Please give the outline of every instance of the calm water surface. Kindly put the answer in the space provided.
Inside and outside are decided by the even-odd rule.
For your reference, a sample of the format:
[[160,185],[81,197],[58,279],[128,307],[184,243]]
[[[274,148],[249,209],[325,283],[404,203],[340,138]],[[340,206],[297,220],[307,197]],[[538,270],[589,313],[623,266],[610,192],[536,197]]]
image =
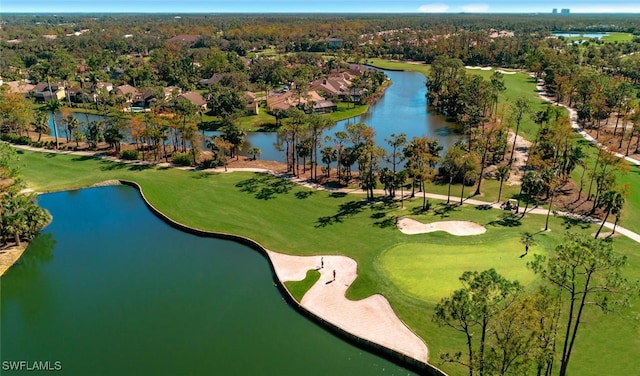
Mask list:
[[[71,113],[71,115],[78,120],[79,124],[79,129],[77,130],[83,131],[88,124],[93,121],[103,122],[109,118],[101,115],[88,114],[82,113]],[[61,112],[57,112],[55,115],[55,122],[56,128],[58,132],[58,137],[62,139],[67,137],[68,130],[64,121],[64,118]],[[50,135],[54,136],[54,123],[49,111],[49,121]]]
[[[409,140],[415,136],[425,136],[438,139],[445,149],[460,138],[459,134],[454,131],[456,124],[448,122],[440,115],[430,113],[427,107],[425,78],[422,73],[408,72],[384,71],[391,80],[392,84],[378,101],[370,107],[367,113],[357,117],[338,122],[333,128],[324,134],[334,136],[335,132],[345,130],[347,125],[362,122],[374,128],[376,132],[375,142],[380,146],[387,147],[386,139],[390,139],[392,134],[405,133]],[[257,147],[262,150],[261,159],[285,162],[284,152],[278,150],[276,146],[278,139],[277,132],[248,132],[246,141],[240,154],[248,155],[248,150],[252,147]],[[77,118],[82,126],[92,121],[104,121],[106,117],[98,115],[74,114],[72,115]],[[66,129],[61,115],[57,113],[56,120],[59,137],[65,137]],[[208,136],[220,133],[214,132],[204,132]],[[50,128],[53,129],[53,123],[50,119]]]
[[[38,203],[51,212],[54,220],[31,244],[20,262],[1,278],[1,360],[58,361],[62,362],[62,371],[48,374],[80,375],[407,375],[412,373],[396,365],[344,342],[308,320],[287,305],[274,285],[268,262],[261,254],[234,242],[194,236],[173,229],[150,213],[133,187],[117,186],[41,195]],[[4,370],[3,375],[21,374]]]
[[588,39],[600,39],[604,37],[610,35],[607,33],[553,33],[552,35],[560,37],[572,38],[576,37],[580,37]]
[[[335,127],[324,134],[333,136],[338,131],[345,130],[346,125],[361,122],[365,123],[376,130],[376,143],[381,146],[388,147],[385,139],[389,139],[391,134],[405,133],[409,140],[415,136],[425,136],[438,139],[445,149],[459,139],[460,135],[454,131],[456,124],[445,121],[444,117],[429,112],[427,107],[425,78],[423,74],[415,72],[384,71],[393,83],[386,91],[382,98],[369,108],[369,111],[361,116],[338,122]],[[277,141],[276,133],[250,132],[247,136],[247,142],[242,150],[246,152],[250,147],[255,146],[261,148],[262,152],[261,159],[270,160],[284,161],[284,153],[276,149],[274,145]]]

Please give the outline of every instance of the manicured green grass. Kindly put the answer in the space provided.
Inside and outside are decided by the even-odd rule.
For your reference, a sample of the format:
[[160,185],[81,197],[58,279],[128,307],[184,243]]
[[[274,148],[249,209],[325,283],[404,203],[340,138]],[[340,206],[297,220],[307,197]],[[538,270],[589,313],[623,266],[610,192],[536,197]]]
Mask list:
[[287,289],[296,300],[296,301],[300,302],[308,290],[319,280],[321,275],[319,271],[315,270],[308,270],[304,279],[300,281],[289,281],[284,283]]
[[358,116],[363,114],[368,111],[369,105],[354,104],[350,103],[343,102],[339,102],[337,105],[337,111],[327,114],[323,114],[322,116],[329,119],[334,122],[336,122]]
[[[524,250],[517,237],[503,241],[485,243],[482,248],[482,259],[478,259],[478,244],[454,245],[414,243],[405,243],[391,248],[383,252],[379,261],[380,267],[385,276],[401,290],[418,299],[435,302],[453,292],[451,281],[455,281],[461,275],[460,270],[483,270],[494,268],[502,275],[511,280],[517,280],[526,285],[532,284],[536,277],[526,266],[527,261],[531,260],[532,256],[520,257]],[[540,252],[537,247],[530,247],[530,253],[547,253],[546,251]]]
[[[251,115],[240,117],[238,121],[238,126],[242,129],[248,132],[265,131],[274,131],[276,128],[276,119],[274,115],[269,114],[265,108],[261,107],[258,115]],[[337,111],[321,115],[322,116],[336,122],[361,115],[367,112],[369,106],[349,103],[339,102],[337,105]],[[219,117],[205,114],[201,117],[203,122],[208,122],[213,124],[213,129],[217,128],[221,122]]]
[[430,72],[430,65],[427,65],[421,62],[410,63],[401,61],[381,59],[377,58],[372,58],[367,60],[367,64],[381,69],[401,71],[413,71],[422,73],[426,75]]
[[634,36],[630,33],[614,32],[610,32],[609,35],[603,37],[601,40],[606,43],[624,43],[633,41]]
[[[416,210],[421,204],[421,197],[406,202],[403,210],[398,203],[362,201],[363,196],[334,194],[324,191],[315,191],[266,175],[246,173],[214,174],[198,171],[149,168],[69,155],[21,152],[21,163],[24,177],[30,188],[40,191],[59,190],[83,187],[109,179],[126,179],[138,182],[151,203],[174,220],[198,228],[247,236],[260,242],[268,249],[296,255],[346,255],[357,261],[359,276],[347,293],[350,299],[361,299],[378,292],[387,297],[397,314],[427,342],[432,353],[431,360],[437,363],[439,351],[456,351],[464,346],[463,340],[454,331],[439,327],[431,321],[433,308],[442,294],[459,288],[458,276],[470,268],[477,269],[495,265],[486,261],[488,254],[495,260],[508,255],[516,259],[508,262],[517,278],[520,274],[524,283],[528,273],[519,263],[526,261],[517,257],[523,250],[517,239],[522,231],[536,232],[543,226],[544,216],[529,215],[521,222],[503,216],[507,213],[499,210],[480,210],[474,206],[448,207],[434,203],[433,210],[425,215]],[[487,234],[467,237],[457,237],[442,233],[407,236],[395,229],[395,219],[407,216],[423,221],[472,219],[489,227]],[[571,369],[574,374],[595,375],[593,369],[606,369],[613,362],[621,372],[632,367],[639,368],[640,361],[632,357],[623,365],[618,364],[619,354],[600,350],[595,358],[592,351],[602,340],[600,335],[580,336],[581,344],[576,351],[576,360]],[[396,248],[404,258],[411,249],[436,249],[432,262],[448,269],[435,286],[440,293],[432,292],[429,280],[399,274],[400,262],[390,259]],[[629,322],[627,316],[611,315],[605,320],[591,320],[586,323],[594,333],[604,332],[628,346],[638,345],[638,321]],[[551,218],[550,231],[539,236],[535,252],[547,252],[560,240],[568,224],[562,218]],[[638,245],[620,237],[616,241],[616,249],[630,256],[629,275],[640,275]],[[415,261],[428,273],[431,266],[427,256]],[[451,375],[462,375],[462,370],[450,365],[442,365]],[[415,290],[409,289],[402,281],[415,278]],[[498,251],[494,248],[501,243],[510,247]],[[455,252],[465,253],[456,262]],[[594,226],[579,231],[595,232]]]
[[[275,116],[268,113],[265,108],[260,108],[259,114],[240,117],[238,120],[238,126],[245,131],[250,132],[268,130],[275,128],[276,121]],[[217,129],[221,124],[221,118],[207,114],[203,114],[201,120],[204,122],[213,124],[212,129]]]

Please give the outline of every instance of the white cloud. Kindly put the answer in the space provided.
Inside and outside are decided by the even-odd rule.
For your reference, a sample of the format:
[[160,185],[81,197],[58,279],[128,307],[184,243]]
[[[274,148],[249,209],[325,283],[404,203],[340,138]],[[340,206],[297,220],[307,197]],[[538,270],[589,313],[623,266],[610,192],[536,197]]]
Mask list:
[[463,12],[472,13],[479,13],[486,12],[489,10],[489,6],[485,4],[470,4],[462,6],[461,7],[461,8]]
[[449,8],[449,6],[445,4],[441,3],[437,3],[433,4],[426,4],[419,7],[418,10],[419,12],[434,13],[442,13],[446,12]]

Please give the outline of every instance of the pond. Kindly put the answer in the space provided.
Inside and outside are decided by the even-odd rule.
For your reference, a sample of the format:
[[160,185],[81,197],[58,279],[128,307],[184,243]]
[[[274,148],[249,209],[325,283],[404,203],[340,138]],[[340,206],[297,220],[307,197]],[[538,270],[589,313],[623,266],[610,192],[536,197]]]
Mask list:
[[[348,124],[363,122],[375,129],[376,133],[375,140],[379,146],[388,147],[385,139],[389,139],[391,134],[405,133],[409,140],[415,136],[425,136],[438,139],[445,148],[460,139],[460,135],[455,132],[455,123],[447,122],[443,116],[429,112],[426,99],[426,92],[425,77],[420,73],[412,72],[384,71],[391,80],[392,84],[378,101],[370,107],[367,113],[357,117],[338,122],[335,127],[324,133],[333,137],[335,132],[344,130]],[[284,153],[274,146],[277,142],[277,133],[249,132],[247,136],[247,141],[243,148],[243,153],[246,154],[249,148],[254,146],[260,148],[262,152],[260,159],[285,162]]]
[[[378,145],[386,148],[387,144],[385,140],[390,138],[391,134],[406,133],[408,141],[415,136],[425,136],[438,139],[445,149],[450,145],[460,139],[460,135],[455,131],[455,123],[447,122],[443,116],[429,112],[426,99],[426,91],[425,78],[421,73],[413,72],[384,71],[391,80],[392,84],[381,98],[369,108],[368,112],[360,116],[338,122],[331,130],[325,132],[325,136],[334,136],[337,131],[344,131],[347,125],[362,122],[374,128],[376,132],[375,140]],[[277,149],[278,137],[277,132],[249,132],[240,154],[248,155],[248,150],[252,147],[257,147],[261,149],[260,159],[285,162],[284,152]],[[102,121],[108,118],[104,116],[78,113],[73,113],[82,126],[92,121]],[[56,119],[59,137],[64,138],[67,132],[61,114],[57,114]],[[217,132],[205,132],[206,136],[220,134]],[[53,123],[50,119],[50,128],[53,129]]]
[[558,37],[573,38],[595,39],[600,39],[610,34],[606,33],[568,33],[560,32],[558,33],[553,33],[551,34]]
[[[85,126],[91,122],[95,121],[102,122],[108,119],[106,116],[74,112],[70,115],[77,119],[80,126],[78,130],[83,130]],[[58,133],[58,137],[62,139],[67,137],[68,130],[64,122],[62,113],[57,112],[55,118],[56,122],[56,126]],[[54,130],[54,122],[49,112],[49,126],[51,135],[55,135]]]
[[40,195],[39,204],[51,212],[54,220],[30,245],[19,264],[14,265],[1,279],[1,335],[2,361],[60,361],[62,375],[277,375],[411,375],[406,369],[345,342],[316,325],[288,306],[275,286],[268,262],[261,254],[238,243],[186,234],[167,225],[150,212],[135,189],[124,186],[116,186]]

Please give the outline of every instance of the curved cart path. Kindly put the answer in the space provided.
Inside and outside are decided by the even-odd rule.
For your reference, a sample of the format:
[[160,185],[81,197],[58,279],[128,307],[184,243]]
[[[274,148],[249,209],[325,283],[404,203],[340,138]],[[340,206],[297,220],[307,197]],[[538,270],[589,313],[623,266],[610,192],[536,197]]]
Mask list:
[[[292,281],[298,281],[304,279],[308,270],[317,269],[321,274],[320,279],[309,289],[300,302],[301,306],[317,316],[348,333],[391,349],[423,362],[428,362],[428,350],[426,344],[402,322],[394,312],[386,298],[379,293],[358,301],[353,301],[346,298],[346,291],[357,277],[357,264],[353,259],[343,256],[293,256],[267,251],[279,280],[283,282]],[[333,277],[334,270],[336,275],[335,281]],[[320,268],[322,262],[324,267]]]
[[[536,85],[539,97],[546,101],[553,103],[556,105],[567,109],[570,115],[570,122],[573,129],[578,133],[585,139],[590,142],[597,147],[601,149],[609,151],[608,148],[599,142],[586,132],[583,129],[579,124],[578,121],[577,111],[573,108],[561,103],[554,103],[554,99],[546,95],[543,81],[539,80]],[[629,157],[617,152],[611,152],[616,156],[620,158],[624,158],[628,162],[640,167],[640,160]]]

